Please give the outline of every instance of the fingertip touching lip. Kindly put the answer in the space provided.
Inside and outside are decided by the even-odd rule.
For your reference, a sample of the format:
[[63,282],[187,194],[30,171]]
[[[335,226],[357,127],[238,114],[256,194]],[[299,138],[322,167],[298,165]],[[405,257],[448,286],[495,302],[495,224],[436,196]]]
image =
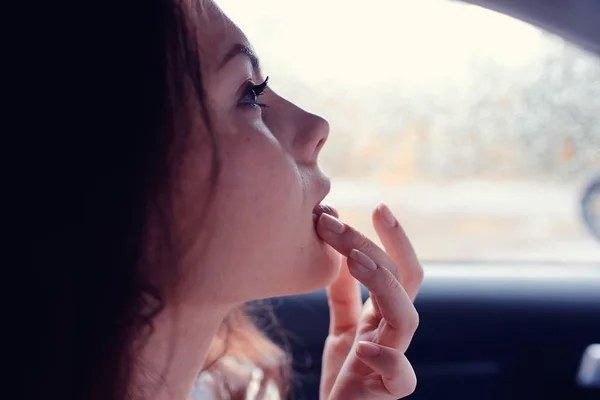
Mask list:
[[313,210],[313,215],[315,216],[315,220],[319,218],[321,214],[325,213],[333,216],[337,218],[339,217],[339,215],[336,209],[332,206],[327,204],[321,203],[319,203]]

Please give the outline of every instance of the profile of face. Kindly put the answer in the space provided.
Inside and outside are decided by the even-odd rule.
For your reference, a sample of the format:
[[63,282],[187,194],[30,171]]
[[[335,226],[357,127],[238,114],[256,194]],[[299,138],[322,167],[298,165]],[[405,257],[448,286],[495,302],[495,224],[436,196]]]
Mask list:
[[[237,303],[249,300],[311,291],[324,287],[336,277],[340,267],[339,255],[319,238],[315,230],[313,213],[329,190],[329,180],[318,168],[318,156],[329,134],[329,126],[325,120],[301,109],[278,95],[265,83],[266,77],[260,68],[246,36],[211,2],[204,2],[199,43],[205,99],[219,156],[220,172],[209,213],[201,219],[187,218],[202,224],[184,229],[203,245],[192,247],[185,256],[186,299],[193,302]],[[193,131],[180,179],[182,211],[178,218],[184,219],[199,212],[197,198],[207,191],[209,147],[202,135]]]

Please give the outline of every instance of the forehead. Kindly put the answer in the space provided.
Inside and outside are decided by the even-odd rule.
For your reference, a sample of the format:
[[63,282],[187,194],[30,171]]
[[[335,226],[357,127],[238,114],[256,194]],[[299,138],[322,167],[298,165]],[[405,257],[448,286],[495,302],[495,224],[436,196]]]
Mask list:
[[199,36],[198,40],[202,57],[203,70],[214,71],[220,66],[222,60],[230,50],[232,46],[238,43],[249,47],[248,40],[241,30],[229,19],[213,1],[204,1],[200,15],[198,28]]

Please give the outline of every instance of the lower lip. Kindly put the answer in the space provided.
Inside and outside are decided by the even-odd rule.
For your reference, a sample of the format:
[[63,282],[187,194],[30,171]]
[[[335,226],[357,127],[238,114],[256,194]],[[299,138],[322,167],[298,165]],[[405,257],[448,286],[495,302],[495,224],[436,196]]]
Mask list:
[[333,216],[337,218],[339,217],[339,215],[337,211],[334,207],[328,205],[320,204],[313,209],[313,220],[315,223],[319,219],[322,214],[328,214]]

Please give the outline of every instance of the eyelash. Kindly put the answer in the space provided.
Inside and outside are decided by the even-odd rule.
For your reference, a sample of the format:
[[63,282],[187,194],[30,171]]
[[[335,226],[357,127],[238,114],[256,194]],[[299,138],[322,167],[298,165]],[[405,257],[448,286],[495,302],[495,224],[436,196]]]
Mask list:
[[262,84],[256,85],[251,82],[249,82],[242,96],[240,103],[242,105],[255,107],[265,108],[269,107],[265,104],[257,102],[258,97],[264,94],[268,84],[269,77],[268,76]]

